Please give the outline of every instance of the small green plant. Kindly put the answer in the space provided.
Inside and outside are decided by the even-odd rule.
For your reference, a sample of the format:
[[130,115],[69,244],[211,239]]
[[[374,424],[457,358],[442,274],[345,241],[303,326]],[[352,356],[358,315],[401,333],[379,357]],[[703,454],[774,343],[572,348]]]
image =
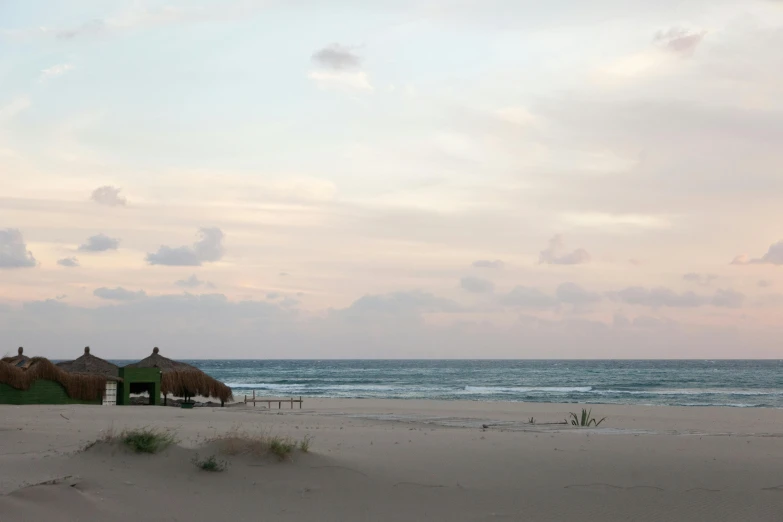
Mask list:
[[221,461],[217,459],[215,455],[212,455],[206,458],[207,459],[200,460],[197,453],[193,460],[194,465],[204,471],[213,472],[223,472],[228,468],[229,464],[227,461]]
[[535,425],[536,423],[536,419],[534,417],[530,417],[528,421],[529,423],[530,424]]
[[174,435],[170,432],[151,428],[138,428],[131,430],[125,431],[121,437],[122,442],[136,452],[153,454],[161,451],[176,442]]
[[308,453],[309,451],[312,438],[310,435],[305,435],[305,437],[300,441],[299,445],[299,449],[304,453]]
[[296,444],[292,439],[275,436],[269,439],[269,448],[270,452],[277,456],[282,460],[284,459],[296,449]]
[[[599,421],[592,417],[591,410],[587,410],[583,408],[581,411],[581,416],[579,416],[575,413],[571,412],[569,415],[571,426],[588,427],[592,426],[596,427],[602,423],[607,417],[601,418]],[[569,419],[566,419],[566,423],[569,423]]]

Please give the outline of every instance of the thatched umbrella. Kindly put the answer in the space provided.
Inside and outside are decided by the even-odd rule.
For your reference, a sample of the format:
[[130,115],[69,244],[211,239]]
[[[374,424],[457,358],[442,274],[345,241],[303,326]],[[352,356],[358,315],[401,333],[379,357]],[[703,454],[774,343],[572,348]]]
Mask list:
[[99,400],[103,397],[106,385],[106,377],[98,375],[71,374],[58,367],[47,359],[39,357],[26,359],[26,366],[16,366],[8,363],[3,360],[0,364],[0,382],[18,390],[28,390],[32,383],[40,379],[54,381],[61,384],[70,398],[88,401]]
[[70,373],[101,375],[109,380],[116,381],[120,381],[119,374],[119,369],[116,365],[90,354],[90,347],[85,347],[83,356],[71,361],[57,363],[57,366]]
[[171,360],[159,354],[159,350],[156,346],[151,355],[137,363],[125,366],[132,368],[157,368],[161,370],[161,391],[165,397],[170,394],[188,399],[194,396],[212,397],[220,400],[222,404],[233,399],[233,395],[230,388],[193,366],[185,363]]
[[23,347],[18,347],[18,356],[8,357],[2,358],[2,361],[7,363],[15,367],[20,368],[26,369],[30,364],[32,360],[28,357],[23,355]]

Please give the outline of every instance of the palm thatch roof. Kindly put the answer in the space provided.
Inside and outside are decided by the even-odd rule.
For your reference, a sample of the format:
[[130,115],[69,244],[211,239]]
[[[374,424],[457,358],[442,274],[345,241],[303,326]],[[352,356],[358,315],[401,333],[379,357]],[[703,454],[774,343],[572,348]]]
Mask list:
[[122,381],[119,377],[119,369],[116,365],[90,354],[90,347],[85,347],[83,356],[71,361],[56,363],[59,368],[70,373],[99,375],[104,376],[107,380]]
[[23,355],[23,347],[18,347],[18,356],[9,357],[5,357],[0,360],[11,365],[15,367],[22,368],[26,368],[30,365],[31,359]]
[[41,379],[54,381],[62,385],[69,397],[80,400],[91,401],[102,399],[106,388],[106,378],[99,375],[75,374],[69,373],[58,367],[46,358],[35,357],[29,360],[26,368],[18,367],[4,361],[0,362],[0,382],[18,390],[28,390],[34,381]]
[[156,346],[151,355],[137,363],[127,365],[128,368],[157,368],[161,370],[161,392],[165,395],[171,395],[181,397],[188,397],[199,396],[216,398],[224,402],[233,400],[233,394],[229,387],[213,378],[197,368],[191,365],[169,359],[159,354],[159,350]]

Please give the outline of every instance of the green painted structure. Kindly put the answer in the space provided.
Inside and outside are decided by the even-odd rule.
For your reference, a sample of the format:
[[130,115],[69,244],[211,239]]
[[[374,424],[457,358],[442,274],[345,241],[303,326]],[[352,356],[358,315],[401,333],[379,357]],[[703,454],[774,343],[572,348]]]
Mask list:
[[24,405],[39,404],[80,404],[101,405],[103,400],[87,401],[73,399],[67,395],[65,388],[57,382],[53,381],[40,379],[33,382],[28,390],[20,390],[13,388],[9,385],[0,383],[0,404]]
[[161,370],[157,368],[135,368],[123,367],[119,369],[119,377],[123,380],[118,383],[117,396],[117,405],[130,405],[130,394],[135,393],[148,392],[150,397],[150,405],[161,405]]

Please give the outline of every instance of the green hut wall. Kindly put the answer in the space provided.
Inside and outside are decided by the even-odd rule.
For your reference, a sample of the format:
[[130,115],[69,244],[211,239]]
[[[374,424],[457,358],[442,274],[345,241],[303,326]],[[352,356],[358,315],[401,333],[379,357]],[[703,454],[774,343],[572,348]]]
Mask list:
[[118,383],[117,400],[117,405],[130,405],[130,395],[132,387],[136,388],[140,385],[144,385],[149,393],[151,405],[161,405],[161,371],[157,368],[134,368],[124,367],[119,369],[119,375],[122,381]]
[[13,388],[9,385],[0,383],[0,404],[24,405],[45,404],[87,404],[98,405],[102,404],[102,400],[88,401],[73,399],[67,395],[64,387],[57,382],[43,379],[40,379],[33,382],[28,390],[20,390]]

